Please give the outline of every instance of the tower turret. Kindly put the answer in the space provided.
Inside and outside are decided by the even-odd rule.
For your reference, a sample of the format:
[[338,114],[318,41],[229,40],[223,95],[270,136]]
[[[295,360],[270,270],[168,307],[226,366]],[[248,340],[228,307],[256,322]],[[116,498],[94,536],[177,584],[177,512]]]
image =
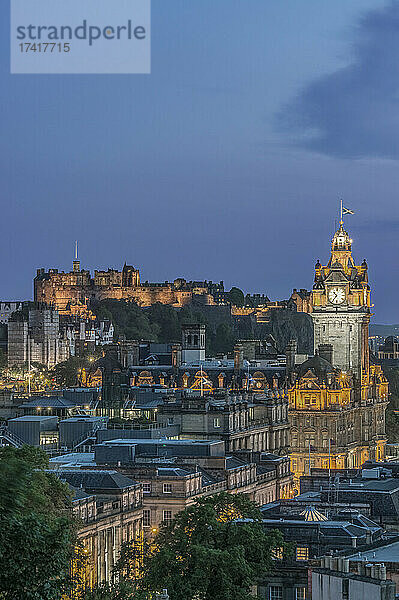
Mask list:
[[78,241],[76,241],[75,246],[75,258],[73,262],[73,272],[80,272],[80,262],[78,258]]

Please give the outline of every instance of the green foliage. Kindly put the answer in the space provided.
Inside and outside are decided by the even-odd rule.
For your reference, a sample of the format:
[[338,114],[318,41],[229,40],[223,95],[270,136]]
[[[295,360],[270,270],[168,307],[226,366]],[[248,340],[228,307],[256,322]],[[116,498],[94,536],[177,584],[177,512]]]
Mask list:
[[166,343],[172,341],[179,341],[181,338],[181,324],[178,311],[170,306],[157,303],[145,310],[145,314],[149,320],[154,331],[158,329],[157,340],[162,343]]
[[112,321],[118,338],[122,335],[127,339],[143,340],[164,343],[174,341],[178,342],[181,338],[181,326],[185,323],[201,323],[207,325],[207,321],[200,312],[187,307],[177,310],[170,306],[157,303],[145,309],[138,307],[135,303],[122,300],[105,299],[94,305],[93,310],[99,319],[108,319]]
[[134,302],[128,302],[124,300],[105,299],[97,303],[93,306],[93,311],[100,320],[106,319],[111,320],[115,328],[117,339],[121,335],[125,335],[126,339],[135,340],[145,340],[156,341],[159,331],[158,327],[154,327],[143,310],[138,307]]
[[69,584],[69,566],[73,551],[75,532],[73,523],[69,516],[71,504],[69,488],[54,475],[43,470],[48,466],[48,459],[43,451],[26,446],[21,449],[8,447],[0,449],[0,525],[2,534],[0,541],[0,599],[5,600],[15,600],[21,598],[28,600],[58,600]]
[[[271,565],[271,558],[273,549],[284,545],[280,532],[266,532],[262,526],[261,515],[255,504],[242,494],[233,495],[222,493],[198,501],[192,506],[179,513],[169,526],[162,529],[155,539],[155,547],[144,563],[144,575],[138,586],[143,590],[158,591],[166,587],[171,598],[182,600],[248,600],[252,598],[250,590],[257,578],[266,574]],[[242,518],[250,521],[236,521]]]
[[235,341],[235,338],[232,326],[226,323],[222,323],[217,326],[215,336],[213,342],[213,349],[216,354],[220,353],[224,353],[231,352],[233,349]]
[[65,387],[74,387],[79,385],[80,373],[83,368],[88,366],[88,362],[86,359],[78,357],[70,357],[68,360],[57,364],[54,368],[52,372],[53,377],[57,385]]
[[229,299],[231,303],[232,304],[238,307],[243,307],[245,303],[245,299],[244,294],[241,289],[234,287],[233,286],[228,294]]
[[120,582],[108,585],[108,584],[101,585],[90,591],[86,592],[82,600],[143,600],[147,597],[133,590],[133,585],[129,582],[122,580]]
[[[133,302],[120,301],[107,299],[97,303],[93,308],[98,318],[111,320],[114,325],[118,339],[122,334],[126,339],[145,340],[161,343],[181,341],[181,325],[186,324],[197,323],[206,325],[207,355],[212,355],[231,352],[235,343],[239,339],[263,339],[267,334],[272,334],[277,342],[280,352],[284,352],[288,341],[292,339],[299,339],[299,352],[310,353],[313,348],[313,331],[311,319],[309,315],[288,310],[279,309],[270,311],[270,322],[262,325],[255,323],[251,317],[241,317],[232,319],[226,307],[214,307],[215,313],[195,304],[187,305],[180,309],[158,303],[148,308],[140,308]],[[241,307],[244,303],[244,294],[237,288],[233,288],[230,292],[233,304]]]
[[100,357],[100,349],[93,352],[85,352],[82,356],[76,357],[71,357],[66,361],[57,364],[51,371],[51,376],[55,381],[57,385],[65,387],[75,387],[81,385],[81,373],[83,369],[88,369],[92,366],[92,362],[96,359]]

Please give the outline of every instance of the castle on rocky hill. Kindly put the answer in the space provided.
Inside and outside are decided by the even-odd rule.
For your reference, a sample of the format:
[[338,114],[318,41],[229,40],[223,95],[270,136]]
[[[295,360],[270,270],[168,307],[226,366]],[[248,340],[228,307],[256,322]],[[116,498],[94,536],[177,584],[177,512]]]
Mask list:
[[197,298],[207,305],[214,305],[224,301],[225,295],[223,282],[215,283],[208,281],[187,281],[181,278],[177,279],[172,282],[154,283],[145,282],[141,284],[139,270],[131,266],[125,264],[121,272],[112,268],[105,271],[95,270],[93,278],[89,270],[81,270],[77,256],[73,262],[73,268],[71,272],[60,272],[56,269],[38,269],[34,282],[34,302],[44,303],[55,308],[62,314],[78,314],[86,311],[91,302],[107,299],[126,300],[135,301],[140,307],[148,307],[158,302],[176,307],[182,307]]

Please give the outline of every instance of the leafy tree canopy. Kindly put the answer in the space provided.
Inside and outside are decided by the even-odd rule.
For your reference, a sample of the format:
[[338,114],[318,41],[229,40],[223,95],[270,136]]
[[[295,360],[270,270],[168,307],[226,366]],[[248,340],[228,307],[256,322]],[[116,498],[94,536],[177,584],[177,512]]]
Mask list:
[[245,299],[244,294],[241,289],[240,289],[236,287],[232,287],[229,293],[229,299],[232,304],[238,307],[243,307],[245,302]]
[[266,532],[262,525],[261,514],[255,504],[242,494],[221,493],[198,501],[192,506],[179,513],[168,527],[163,528],[155,539],[155,546],[145,560],[143,577],[138,587],[152,591],[167,588],[171,598],[182,600],[248,600],[252,598],[250,591],[257,578],[266,574],[271,565],[273,549],[284,546],[280,532]]
[[25,599],[30,600],[57,600],[69,585],[69,566],[74,547],[75,529],[69,515],[71,504],[69,488],[53,474],[45,471],[49,461],[43,451],[26,446],[21,449],[8,447],[0,449],[0,525],[2,534],[0,541],[0,599],[5,600]]

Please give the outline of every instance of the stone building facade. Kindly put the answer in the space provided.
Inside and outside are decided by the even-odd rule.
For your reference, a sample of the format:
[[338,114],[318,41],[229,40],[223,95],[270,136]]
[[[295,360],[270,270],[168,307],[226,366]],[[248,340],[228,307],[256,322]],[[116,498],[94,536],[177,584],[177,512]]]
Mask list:
[[99,468],[115,468],[126,476],[140,482],[143,487],[143,523],[146,536],[156,531],[162,523],[168,523],[179,512],[194,503],[197,499],[225,491],[229,493],[245,493],[256,503],[260,505],[291,496],[292,488],[292,477],[287,456],[282,457],[267,453],[240,452],[236,453],[226,451],[222,442],[194,440],[127,439],[107,440],[95,448],[95,461]]
[[256,452],[271,452],[283,455],[288,453],[289,443],[288,401],[286,395],[279,395],[268,393],[258,394],[228,394],[216,396],[184,395],[180,399],[172,398],[165,398],[163,404],[158,407],[157,420],[161,426],[176,425],[179,429],[179,437],[189,439],[193,438],[210,440],[220,439],[225,442],[226,451],[250,450]]
[[10,319],[8,325],[8,366],[22,366],[28,363],[38,363],[43,364],[50,368],[59,362],[67,360],[70,354],[70,345],[67,337],[61,329],[58,311],[51,308],[37,306],[35,309],[31,309],[27,315],[22,312],[15,313]]
[[87,270],[80,270],[80,261],[74,260],[73,269],[70,273],[60,272],[56,269],[38,269],[34,282],[34,300],[53,306],[59,310],[61,314],[87,312],[87,308],[93,300],[99,301],[104,299],[129,300],[135,301],[139,306],[148,307],[158,302],[177,307],[181,307],[187,304],[195,297],[200,297],[205,304],[215,305],[217,296],[225,292],[223,282],[215,283],[210,281],[196,282],[179,278],[171,282],[157,283],[141,282],[139,270],[125,264],[122,271],[111,269],[104,271],[94,271],[94,276]]
[[288,391],[291,428],[291,456],[292,468],[297,476],[307,474],[312,467],[328,469],[358,467],[367,459],[383,460],[385,453],[386,438],[385,431],[385,413],[388,402],[388,383],[380,366],[369,363],[368,329],[371,313],[370,293],[366,261],[356,267],[351,254],[352,241],[340,222],[340,226],[332,239],[331,256],[327,266],[322,266],[318,260],[315,269],[315,280],[312,293],[312,318],[314,326],[314,356],[295,369],[291,364],[287,365],[290,386]]
[[90,589],[102,583],[108,583],[113,581],[113,570],[119,557],[122,543],[128,541],[136,541],[139,547],[143,539],[143,497],[141,485],[114,471],[76,471],[57,471],[58,476],[72,486],[75,490],[75,497],[73,503],[73,509],[74,515],[80,522],[78,537],[87,558],[87,564],[83,580],[83,588]]

